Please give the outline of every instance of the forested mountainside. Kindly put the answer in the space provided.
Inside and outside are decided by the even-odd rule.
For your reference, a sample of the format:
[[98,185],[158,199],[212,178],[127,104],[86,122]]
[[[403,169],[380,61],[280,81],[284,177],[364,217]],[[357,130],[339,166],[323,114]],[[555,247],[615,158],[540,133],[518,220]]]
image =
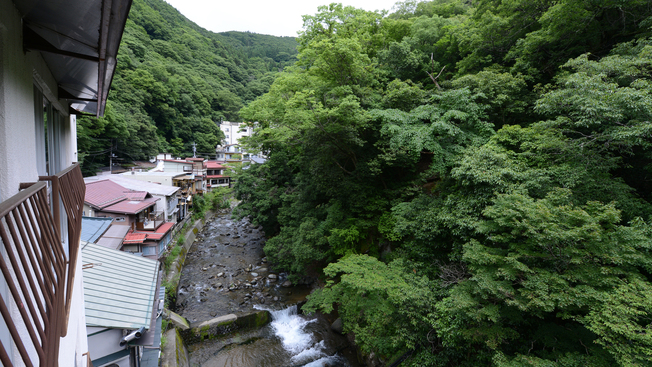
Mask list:
[[264,250],[277,269],[291,271],[296,279],[306,274],[318,275],[326,287],[311,295],[306,309],[340,312],[346,332],[353,332],[360,348],[387,361],[408,353],[404,366],[652,366],[652,217],[652,3],[648,0],[439,0],[418,2],[410,0],[397,4],[398,10],[390,15],[331,4],[306,19],[299,41],[298,62],[276,78],[269,91],[244,107],[240,116],[261,126],[247,144],[268,154],[269,160],[242,173],[236,186],[240,212],[263,226],[269,239]]
[[164,151],[180,155],[192,155],[192,142],[196,143],[198,153],[214,155],[216,145],[223,136],[217,125],[220,121],[239,121],[238,111],[245,104],[267,92],[277,73],[296,61],[297,43],[294,37],[279,37],[241,32],[212,33],[191,22],[163,0],[134,0],[119,50],[117,69],[113,80],[104,118],[84,117],[78,118],[78,143],[80,159],[85,172],[93,174],[98,165],[108,165],[108,153],[112,152],[124,160],[145,159]]

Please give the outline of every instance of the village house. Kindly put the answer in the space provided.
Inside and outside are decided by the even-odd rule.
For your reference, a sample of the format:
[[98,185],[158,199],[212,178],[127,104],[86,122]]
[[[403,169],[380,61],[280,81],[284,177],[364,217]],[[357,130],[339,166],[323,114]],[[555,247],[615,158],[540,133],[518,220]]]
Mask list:
[[82,217],[82,226],[81,241],[86,242],[95,243],[109,248],[118,250],[122,248],[123,242],[125,237],[129,231],[129,227],[121,225],[112,225],[114,219],[110,217]]
[[0,224],[0,324],[0,361],[3,366],[89,366],[94,357],[89,353],[84,302],[82,265],[84,261],[80,249],[81,220],[85,187],[77,161],[75,113],[81,112],[98,116],[103,115],[116,63],[117,52],[132,0],[115,0],[110,2],[95,0],[46,1],[42,0],[22,1],[0,0]]
[[203,195],[207,190],[207,172],[205,164],[206,159],[202,158],[188,158],[184,159],[159,159],[157,162],[157,167],[149,172],[153,174],[157,172],[170,173],[184,173],[186,177],[175,177],[175,181],[174,185],[181,188],[182,195],[185,197],[188,205],[192,206],[192,197],[195,195]]
[[207,190],[210,191],[217,187],[230,187],[230,176],[226,175],[226,171],[228,168],[215,161],[208,161],[204,164],[206,165],[207,174],[206,178],[207,182]]
[[163,211],[156,211],[156,203],[161,199],[152,197],[147,191],[138,191],[130,190],[109,179],[104,179],[98,181],[92,180],[86,184],[86,193],[84,201],[84,215],[90,217],[108,217],[113,218],[113,226],[125,226],[129,229],[122,242],[121,250],[138,254],[157,260],[162,255],[171,241],[171,231],[176,222],[166,222]]
[[120,175],[107,175],[87,177],[83,178],[86,184],[103,180],[110,180],[129,190],[140,191],[146,191],[154,198],[160,199],[156,203],[155,212],[162,212],[167,221],[176,223],[184,218],[179,215],[179,204],[180,188],[170,185],[163,185],[148,181],[135,179],[137,172],[127,172],[126,174]]
[[[165,187],[170,187],[179,188],[176,192],[178,213],[172,213],[177,216],[177,221],[182,221],[188,214],[188,207],[192,200],[191,188],[194,186],[194,179],[190,177],[185,173],[179,172],[170,172],[152,171],[144,172],[132,171],[121,174],[132,180],[144,181],[150,183],[156,184]],[[168,204],[168,208],[172,208],[172,206]],[[171,217],[168,221],[174,221]],[[169,210],[167,215],[169,216]],[[115,176],[107,176],[111,177]]]

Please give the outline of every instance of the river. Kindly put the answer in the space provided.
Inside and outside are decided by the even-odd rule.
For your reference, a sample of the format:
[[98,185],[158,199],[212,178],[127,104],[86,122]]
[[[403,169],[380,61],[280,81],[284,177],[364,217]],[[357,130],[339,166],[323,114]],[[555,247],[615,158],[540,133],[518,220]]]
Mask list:
[[247,331],[189,346],[191,366],[196,367],[327,367],[359,367],[353,350],[344,336],[334,333],[330,327],[330,321],[323,315],[302,315],[295,304],[302,302],[312,289],[308,278],[300,285],[292,285],[286,281],[285,274],[273,272],[267,264],[263,251],[265,240],[263,232],[245,220],[236,222],[227,215],[217,215],[206,223],[187,255],[180,279],[176,307],[176,311],[192,323],[228,314],[243,314],[259,309],[269,310],[272,316],[272,322],[261,329]]

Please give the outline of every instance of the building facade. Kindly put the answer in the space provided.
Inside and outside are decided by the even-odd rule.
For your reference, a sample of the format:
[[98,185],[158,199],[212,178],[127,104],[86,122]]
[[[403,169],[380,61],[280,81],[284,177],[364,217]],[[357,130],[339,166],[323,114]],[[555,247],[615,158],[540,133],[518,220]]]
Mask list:
[[41,0],[25,1],[0,0],[0,266],[0,360],[3,366],[88,366],[91,359],[87,338],[82,283],[80,240],[82,207],[85,188],[77,160],[75,111],[102,116],[113,74],[119,44],[131,4],[131,0],[117,0],[107,3],[98,0],[57,2]]

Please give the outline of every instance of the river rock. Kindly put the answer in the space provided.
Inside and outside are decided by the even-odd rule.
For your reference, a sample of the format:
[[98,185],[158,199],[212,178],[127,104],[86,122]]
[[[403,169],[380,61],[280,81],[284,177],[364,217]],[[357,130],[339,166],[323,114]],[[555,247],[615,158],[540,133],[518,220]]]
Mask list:
[[282,283],[282,287],[287,288],[291,287],[292,286],[292,282],[290,280],[286,280],[286,281]]
[[219,277],[223,277],[224,275],[224,273],[222,272],[219,273],[215,276]]
[[341,318],[337,318],[331,325],[331,330],[340,334],[344,333],[343,332],[343,327],[342,320]]
[[253,277],[257,277],[258,275],[258,273],[254,272],[252,272],[251,275]]
[[275,280],[279,277],[275,274],[269,274],[268,277],[271,280]]

